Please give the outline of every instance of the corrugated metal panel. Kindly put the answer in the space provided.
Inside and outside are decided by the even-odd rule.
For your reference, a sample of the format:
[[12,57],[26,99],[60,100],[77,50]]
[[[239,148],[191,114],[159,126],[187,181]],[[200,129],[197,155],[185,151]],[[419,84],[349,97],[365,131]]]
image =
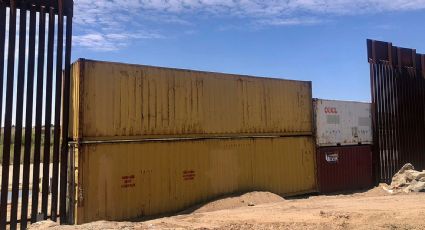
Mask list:
[[314,103],[317,142],[317,146],[355,145],[359,144],[372,144],[373,140],[372,134],[371,111],[371,104],[367,103],[340,101],[316,99],[315,98]]
[[77,197],[76,216],[76,223],[81,224],[86,222],[104,219],[109,220],[119,220],[178,211],[198,203],[203,202],[224,194],[256,190],[267,190],[281,195],[298,194],[315,191],[316,182],[315,177],[314,143],[312,137],[286,137],[282,138],[255,138],[219,140],[180,141],[162,142],[126,143],[104,144],[84,144],[79,147],[77,159],[77,174],[78,182],[76,186]]
[[256,134],[311,135],[312,128],[311,82],[305,82],[224,74],[143,66],[83,60],[79,60],[74,66],[74,76],[73,87],[74,99],[73,109],[75,126],[71,133],[74,138],[95,139],[115,139],[124,137],[173,136],[179,135],[194,136],[220,136]]
[[317,153],[317,174],[319,187],[319,191],[323,193],[337,192],[341,191],[365,189],[373,186],[372,167],[372,151],[371,146],[367,145],[361,146],[331,147],[318,148]]

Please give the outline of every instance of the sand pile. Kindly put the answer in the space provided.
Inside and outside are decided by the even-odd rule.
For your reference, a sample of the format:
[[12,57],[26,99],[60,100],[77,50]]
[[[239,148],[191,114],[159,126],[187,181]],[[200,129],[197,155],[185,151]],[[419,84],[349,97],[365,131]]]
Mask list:
[[284,201],[284,198],[272,193],[268,192],[251,192],[238,196],[228,197],[223,199],[219,199],[215,201],[206,204],[198,208],[193,212],[197,213],[208,212],[227,209],[232,209],[247,206],[253,206],[261,204]]
[[408,163],[401,168],[400,171],[393,176],[391,185],[387,188],[383,188],[389,192],[392,193],[403,192],[407,193],[416,192],[425,192],[425,170],[421,172],[419,171],[414,170],[414,166],[413,165]]

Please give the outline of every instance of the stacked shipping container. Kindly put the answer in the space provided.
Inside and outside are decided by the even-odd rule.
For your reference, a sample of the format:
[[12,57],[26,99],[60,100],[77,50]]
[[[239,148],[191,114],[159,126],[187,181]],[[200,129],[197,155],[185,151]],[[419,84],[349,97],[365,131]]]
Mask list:
[[337,101],[316,99],[313,102],[314,106],[317,153],[317,174],[319,191],[323,193],[337,192],[349,190],[365,189],[373,185],[372,172],[372,151],[371,147],[372,141],[371,114],[371,105],[368,103]]
[[102,62],[79,60],[73,67],[71,118],[72,122],[70,136],[74,140],[75,168],[75,201],[75,222],[79,224],[100,219],[119,220],[143,216],[161,214],[178,211],[195,204],[226,194],[256,190],[266,190],[282,195],[300,194],[316,191],[316,184],[311,95],[311,82],[305,82],[214,73]]

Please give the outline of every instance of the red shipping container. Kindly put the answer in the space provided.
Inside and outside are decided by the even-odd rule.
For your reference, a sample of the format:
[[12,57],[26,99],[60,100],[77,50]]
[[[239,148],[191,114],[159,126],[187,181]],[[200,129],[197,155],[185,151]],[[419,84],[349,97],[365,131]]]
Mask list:
[[317,165],[318,183],[319,191],[322,193],[329,193],[354,190],[366,189],[373,186],[372,169],[372,150],[370,145],[361,145],[357,146],[329,147],[317,148]]

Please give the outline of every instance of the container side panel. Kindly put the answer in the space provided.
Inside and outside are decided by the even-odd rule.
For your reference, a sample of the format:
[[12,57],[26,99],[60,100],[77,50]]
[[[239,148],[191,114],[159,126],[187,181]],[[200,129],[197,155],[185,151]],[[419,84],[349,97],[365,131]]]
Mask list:
[[316,125],[317,145],[322,146],[352,145],[363,144],[372,144],[373,140],[372,135],[371,103],[348,102],[344,101],[320,100],[321,99],[315,101],[315,119]]
[[316,177],[315,172],[315,167],[314,144],[312,138],[297,138],[271,139],[262,140],[262,144],[257,144],[253,158],[253,180],[254,190],[267,191],[272,191],[278,194],[298,194],[304,192],[311,192],[315,190]]
[[330,147],[318,148],[317,153],[317,162],[319,191],[323,193],[328,193],[355,190],[366,189],[373,186],[372,167],[372,151],[371,146],[365,145],[364,146],[344,147]]
[[313,153],[313,139],[308,137],[291,137],[273,139],[269,138],[258,139],[220,140],[132,143],[108,144],[93,144],[80,146],[78,159],[77,208],[77,224],[103,219],[110,220],[120,220],[180,211],[193,205],[207,201],[222,195],[255,190],[267,190],[281,195],[296,194],[315,191],[315,175]]
[[311,134],[312,130],[311,86],[310,82],[303,82],[283,80],[191,71],[90,61],[80,61],[84,66],[84,70],[80,70],[79,85],[80,106],[80,116],[78,125],[81,129],[80,138],[89,139],[105,139],[154,136],[179,136],[184,135],[207,136],[215,135],[220,136],[252,134]]

